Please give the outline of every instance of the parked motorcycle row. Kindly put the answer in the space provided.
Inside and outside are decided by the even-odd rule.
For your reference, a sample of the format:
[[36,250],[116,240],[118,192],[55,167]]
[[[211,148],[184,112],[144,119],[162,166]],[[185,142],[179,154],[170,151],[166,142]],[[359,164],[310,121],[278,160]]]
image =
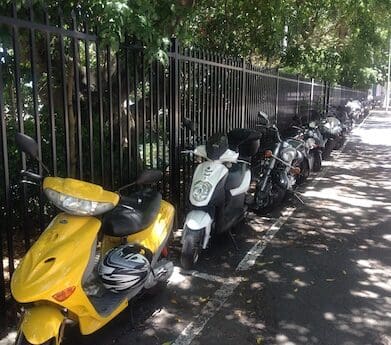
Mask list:
[[[91,334],[101,328],[127,307],[129,300],[166,282],[173,271],[173,263],[167,259],[167,242],[173,230],[175,208],[150,186],[162,179],[162,172],[155,170],[146,170],[136,180],[114,192],[104,190],[101,186],[70,178],[51,177],[49,170],[39,158],[38,144],[28,136],[18,133],[15,139],[19,149],[38,162],[46,172],[46,177],[27,171],[22,171],[22,182],[39,186],[49,200],[62,212],[57,215],[27,253],[13,274],[10,288],[14,297],[22,306],[22,316],[16,339],[16,345],[41,344],[52,345],[61,343],[66,323],[77,323],[83,335]],[[287,193],[294,193],[295,186],[304,182],[312,171],[316,172],[321,169],[322,160],[330,157],[332,150],[342,146],[346,135],[357,121],[364,116],[364,110],[350,103],[349,107],[329,109],[328,114],[307,124],[298,122],[291,127],[292,131],[288,136],[282,135],[277,127],[269,121],[268,115],[260,111],[258,125],[255,129],[234,129],[227,133],[216,133],[196,147],[183,153],[196,156],[201,160],[194,172],[189,195],[190,209],[185,218],[182,235],[181,265],[187,270],[195,266],[203,249],[207,248],[212,237],[224,233],[231,233],[232,228],[244,219],[248,209],[261,214],[281,203]],[[186,119],[183,124],[194,133],[195,124]],[[130,191],[124,196],[125,189]]]

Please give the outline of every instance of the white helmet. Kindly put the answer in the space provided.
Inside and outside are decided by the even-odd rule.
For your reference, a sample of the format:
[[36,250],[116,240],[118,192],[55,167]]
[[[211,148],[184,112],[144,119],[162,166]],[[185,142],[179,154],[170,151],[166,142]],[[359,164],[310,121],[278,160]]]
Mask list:
[[146,257],[141,254],[145,251],[138,245],[126,244],[114,248],[107,252],[103,260],[101,260],[98,270],[99,275],[105,288],[115,293],[122,292],[133,287],[138,287],[144,283],[147,278],[150,271],[150,263]]

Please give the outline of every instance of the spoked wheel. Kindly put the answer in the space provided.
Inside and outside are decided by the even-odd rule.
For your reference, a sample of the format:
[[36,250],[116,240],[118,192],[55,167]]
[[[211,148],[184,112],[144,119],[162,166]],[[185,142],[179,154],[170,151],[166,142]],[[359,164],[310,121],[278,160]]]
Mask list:
[[286,193],[286,189],[274,183],[270,180],[264,192],[256,191],[256,196],[255,200],[256,212],[260,214],[264,212],[268,212],[275,206],[281,203],[285,197]]
[[183,268],[187,270],[191,269],[197,262],[199,258],[200,246],[200,237],[198,233],[197,234],[193,232],[188,231],[183,241],[183,244],[181,254],[181,263]]

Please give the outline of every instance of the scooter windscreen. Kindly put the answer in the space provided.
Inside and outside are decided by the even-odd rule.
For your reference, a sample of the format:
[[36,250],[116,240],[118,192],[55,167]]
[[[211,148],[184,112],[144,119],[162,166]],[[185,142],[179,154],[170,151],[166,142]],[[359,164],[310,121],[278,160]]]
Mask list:
[[213,135],[207,140],[206,147],[206,149],[207,157],[212,160],[218,160],[229,148],[228,140],[227,136],[221,133],[217,133]]

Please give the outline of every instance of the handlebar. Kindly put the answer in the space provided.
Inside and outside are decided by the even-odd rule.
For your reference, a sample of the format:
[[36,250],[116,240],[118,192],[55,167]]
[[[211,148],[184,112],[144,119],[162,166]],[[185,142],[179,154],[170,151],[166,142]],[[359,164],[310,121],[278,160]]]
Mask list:
[[22,177],[32,178],[30,179],[41,181],[43,178],[43,176],[36,174],[30,171],[28,171],[22,170],[21,173]]

